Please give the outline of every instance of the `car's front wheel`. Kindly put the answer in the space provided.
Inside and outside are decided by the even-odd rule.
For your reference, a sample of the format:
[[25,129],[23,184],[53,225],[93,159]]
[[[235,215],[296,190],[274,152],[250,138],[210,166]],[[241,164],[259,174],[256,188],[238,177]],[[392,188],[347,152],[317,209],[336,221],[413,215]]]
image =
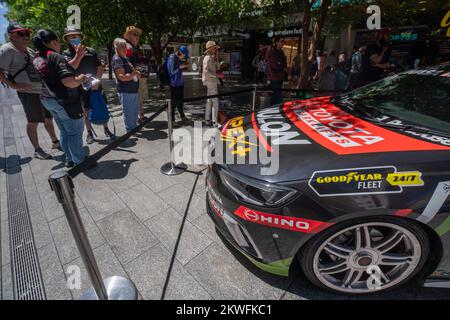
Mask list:
[[310,241],[303,249],[299,255],[299,261],[302,269],[308,279],[319,287],[339,293],[354,295],[361,295],[384,291],[403,285],[414,277],[423,267],[429,254],[430,244],[426,232],[418,225],[405,219],[387,216],[379,216],[348,221],[332,227]]

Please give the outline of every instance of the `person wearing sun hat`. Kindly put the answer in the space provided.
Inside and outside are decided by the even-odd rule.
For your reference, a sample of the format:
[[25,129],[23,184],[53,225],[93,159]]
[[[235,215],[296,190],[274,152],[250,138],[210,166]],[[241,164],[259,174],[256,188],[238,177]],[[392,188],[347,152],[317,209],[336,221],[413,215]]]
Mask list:
[[[219,68],[218,62],[220,45],[219,47],[215,41],[208,41],[206,45],[205,57],[203,61],[203,68],[202,77],[203,85],[207,87],[207,96],[218,95],[218,90],[219,79],[217,76],[217,72]],[[212,125],[216,127],[218,126],[219,102],[218,97],[213,99],[208,99],[207,102],[205,114],[205,120],[207,126]]]
[[139,81],[139,92],[140,110],[138,123],[144,121],[146,118],[144,114],[144,101],[149,99],[149,95],[148,82],[149,74],[148,59],[144,55],[142,51],[139,46],[143,30],[135,26],[128,26],[125,31],[123,37],[127,42],[127,56],[130,61],[133,65],[135,69],[141,73],[141,77]]
[[15,23],[8,26],[7,31],[9,42],[0,47],[0,82],[4,83],[10,88],[16,90],[26,116],[27,122],[27,134],[35,150],[34,155],[35,158],[43,160],[51,159],[53,157],[42,149],[39,142],[38,127],[40,123],[43,123],[52,141],[52,149],[60,149],[61,146],[55,132],[52,115],[42,104],[40,97],[42,86],[41,80],[33,66],[33,59],[35,52],[30,47],[32,30]]
[[[76,71],[76,75],[85,74],[90,74],[100,80],[102,80],[104,68],[96,52],[93,48],[88,47],[83,44],[85,37],[81,30],[71,26],[66,28],[64,33],[63,38],[68,44],[68,49],[63,52],[63,56],[71,67]],[[87,144],[94,144],[94,136],[92,126],[89,121],[89,111],[90,107],[89,102],[92,91],[102,91],[101,84],[88,91],[82,91],[82,97],[85,126],[88,134],[86,140]],[[108,124],[104,124],[104,132],[106,137],[111,138],[114,136],[109,129]]]

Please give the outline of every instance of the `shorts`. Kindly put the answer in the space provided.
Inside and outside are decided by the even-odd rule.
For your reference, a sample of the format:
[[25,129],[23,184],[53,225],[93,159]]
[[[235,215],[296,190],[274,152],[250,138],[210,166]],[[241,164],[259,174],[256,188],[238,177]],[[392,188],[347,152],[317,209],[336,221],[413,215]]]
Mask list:
[[148,84],[148,78],[140,78],[139,85],[139,95],[140,103],[143,104],[145,100],[148,100],[149,98],[149,93]]
[[22,104],[28,123],[44,123],[46,119],[51,119],[53,118],[50,112],[44,107],[38,94],[22,93],[18,92],[18,96]]

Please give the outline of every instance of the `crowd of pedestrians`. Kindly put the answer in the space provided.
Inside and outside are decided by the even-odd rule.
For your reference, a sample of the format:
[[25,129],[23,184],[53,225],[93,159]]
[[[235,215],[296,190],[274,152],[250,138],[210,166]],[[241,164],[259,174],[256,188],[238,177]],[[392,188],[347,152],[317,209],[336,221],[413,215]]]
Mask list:
[[[16,90],[27,118],[27,134],[35,150],[34,157],[43,160],[52,159],[51,154],[40,147],[38,135],[38,124],[43,123],[52,141],[52,149],[58,149],[64,152],[66,160],[66,167],[71,168],[83,162],[86,157],[83,139],[85,128],[87,132],[87,144],[94,143],[95,132],[91,123],[93,111],[103,105],[108,113],[105,121],[101,123],[105,136],[111,139],[115,138],[108,125],[109,116],[101,82],[104,70],[104,66],[95,50],[84,44],[85,37],[81,30],[71,27],[67,27],[61,40],[54,31],[44,29],[37,31],[32,39],[32,30],[12,23],[7,29],[9,42],[0,47],[0,82],[12,89]],[[142,30],[132,26],[126,28],[123,38],[117,38],[114,42],[115,54],[111,62],[116,78],[118,96],[123,109],[124,126],[128,132],[136,128],[138,124],[146,119],[143,110],[144,101],[148,99],[147,79],[149,75],[147,62],[139,47],[139,43]],[[53,123],[57,125],[60,135],[58,140]],[[36,52],[30,48],[31,43],[36,47]],[[96,99],[99,95],[103,97],[100,102]]]
[[[62,150],[66,156],[66,166],[70,168],[84,161],[83,134],[87,131],[86,144],[94,143],[95,134],[91,117],[99,99],[92,99],[104,94],[101,81],[104,70],[104,66],[95,50],[85,45],[85,37],[81,30],[67,27],[61,41],[52,30],[39,30],[31,40],[32,31],[17,24],[11,24],[7,30],[9,42],[0,47],[0,82],[17,91],[27,118],[27,134],[35,150],[34,157],[40,159],[50,159],[51,155],[40,147],[37,129],[42,122],[52,142],[52,148]],[[330,54],[318,50],[308,79],[311,87],[324,91],[348,91],[381,79],[392,66],[389,62],[391,52],[386,31],[377,33],[373,43],[361,48],[355,47],[350,57],[344,52],[337,55],[333,50]],[[139,46],[143,30],[134,26],[128,26],[122,36],[114,40],[115,53],[110,63],[115,74],[118,97],[122,106],[125,129],[130,132],[146,119],[144,113],[144,101],[148,99],[149,62]],[[258,52],[252,63],[256,83],[269,83],[272,91],[272,106],[283,102],[282,87],[289,77],[287,59],[283,49],[286,41],[282,36],[275,36],[272,45]],[[172,102],[171,118],[176,127],[175,118],[178,111],[182,124],[188,122],[184,110],[184,71],[188,70],[190,55],[187,46],[181,45],[168,57],[159,72],[166,75]],[[202,81],[209,97],[219,94],[219,84],[223,83],[220,58],[220,47],[215,41],[207,41],[201,64]],[[219,98],[215,97],[207,100],[205,110],[205,126],[220,127],[221,118]],[[293,58],[291,78],[298,83],[301,74],[302,58],[300,53]],[[100,123],[93,124],[102,124],[105,137],[114,138],[107,121]],[[59,128],[60,138],[56,137],[53,120]],[[32,42],[37,51],[28,48]],[[101,104],[107,109],[105,97]]]
[[[360,47],[355,46],[350,54],[343,52],[338,53],[334,50],[328,53],[323,50],[317,50],[309,70],[306,90],[315,90],[323,92],[346,92],[377,81],[396,72],[418,68],[421,60],[417,58],[418,54],[413,51],[421,51],[414,47],[412,52],[398,64],[391,64],[391,57],[392,49],[389,43],[389,30],[384,29],[373,33],[373,38],[368,44]],[[283,49],[284,45],[284,38],[276,35],[273,39],[273,46],[266,46],[259,50],[255,56],[252,63],[255,84],[269,84],[272,91],[272,104],[282,103],[281,89],[285,83],[290,83],[294,87],[298,87],[301,74],[302,55],[299,51],[291,60],[289,71],[286,62],[286,56]]]
[[[43,123],[51,139],[53,149],[64,151],[67,168],[71,168],[83,162],[86,157],[83,136],[86,129],[86,144],[94,144],[96,134],[92,124],[101,124],[106,137],[112,139],[116,138],[108,126],[109,114],[101,82],[104,71],[104,65],[95,50],[85,45],[85,37],[81,30],[71,27],[66,28],[61,40],[55,32],[46,29],[38,30],[32,38],[32,30],[25,28],[18,24],[11,24],[7,30],[9,42],[0,47],[0,82],[12,89],[16,90],[28,120],[27,129],[28,136],[35,150],[34,157],[43,160],[52,159],[52,155],[41,148],[38,137],[38,124]],[[149,64],[139,46],[143,30],[134,26],[128,26],[122,37],[114,39],[114,54],[110,63],[116,79],[117,94],[123,110],[123,121],[127,132],[131,131],[146,119],[143,108],[145,100],[149,98],[148,86]],[[172,120],[175,124],[175,115],[177,110],[183,123],[187,121],[184,111],[184,82],[183,71],[188,70],[189,51],[186,46],[181,46],[169,56],[164,66],[168,79],[172,104]],[[218,95],[218,84],[223,80],[219,55],[220,48],[213,40],[206,44],[202,68],[202,81],[207,90],[208,95]],[[205,125],[219,128],[219,98],[208,99],[206,106]],[[103,104],[108,113],[106,122],[94,122],[91,114]],[[54,122],[59,129],[60,137],[55,136]],[[100,104],[97,99],[99,95],[103,97]],[[32,43],[37,51],[30,49]]]

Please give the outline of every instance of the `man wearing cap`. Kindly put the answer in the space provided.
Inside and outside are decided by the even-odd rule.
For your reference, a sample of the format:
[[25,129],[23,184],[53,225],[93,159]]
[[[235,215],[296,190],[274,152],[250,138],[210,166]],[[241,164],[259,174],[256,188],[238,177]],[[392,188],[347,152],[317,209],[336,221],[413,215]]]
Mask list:
[[184,113],[184,82],[183,71],[188,69],[187,61],[189,58],[189,49],[185,46],[180,46],[179,49],[168,57],[167,64],[168,73],[170,78],[170,88],[172,104],[172,122],[175,123],[175,109],[177,109],[183,122],[185,122],[187,119]]
[[[218,94],[218,86],[219,80],[217,76],[219,52],[220,47],[213,41],[207,41],[206,48],[205,57],[203,61],[203,66],[202,79],[203,83],[207,88],[207,96],[212,96]],[[208,126],[212,125],[218,128],[219,98],[214,98],[207,101],[205,116],[206,125]]]
[[52,157],[41,148],[39,142],[37,129],[39,123],[43,123],[53,143],[52,149],[60,149],[60,143],[55,133],[52,116],[44,107],[41,102],[39,94],[42,88],[42,84],[39,76],[34,69],[32,61],[35,53],[32,49],[28,48],[30,41],[31,30],[23,27],[17,24],[11,24],[7,29],[8,36],[10,41],[0,47],[0,82],[4,83],[9,87],[16,90],[25,112],[28,123],[27,126],[27,134],[35,150],[34,157],[38,159],[51,159]]
[[[68,43],[69,47],[63,54],[66,60],[75,71],[76,76],[83,74],[89,74],[101,80],[103,75],[103,66],[97,54],[93,48],[90,48],[83,45],[84,36],[81,30],[71,27],[65,29],[64,40]],[[89,103],[90,95],[92,91],[102,90],[101,85],[98,85],[89,91],[82,91],[82,100],[83,104],[85,125],[88,133],[87,138],[87,144],[92,144],[94,141],[94,137],[91,125],[89,122],[88,112],[90,108]],[[108,124],[104,124],[104,132],[107,137],[112,138],[114,135],[109,131]]]
[[147,59],[142,52],[139,47],[140,39],[142,35],[143,31],[139,28],[134,26],[127,27],[123,37],[128,43],[127,48],[127,56],[130,61],[135,69],[141,73],[141,77],[139,81],[139,88],[140,110],[138,122],[143,122],[146,118],[144,114],[144,101],[149,99],[148,86],[148,80],[149,74],[148,63]]

